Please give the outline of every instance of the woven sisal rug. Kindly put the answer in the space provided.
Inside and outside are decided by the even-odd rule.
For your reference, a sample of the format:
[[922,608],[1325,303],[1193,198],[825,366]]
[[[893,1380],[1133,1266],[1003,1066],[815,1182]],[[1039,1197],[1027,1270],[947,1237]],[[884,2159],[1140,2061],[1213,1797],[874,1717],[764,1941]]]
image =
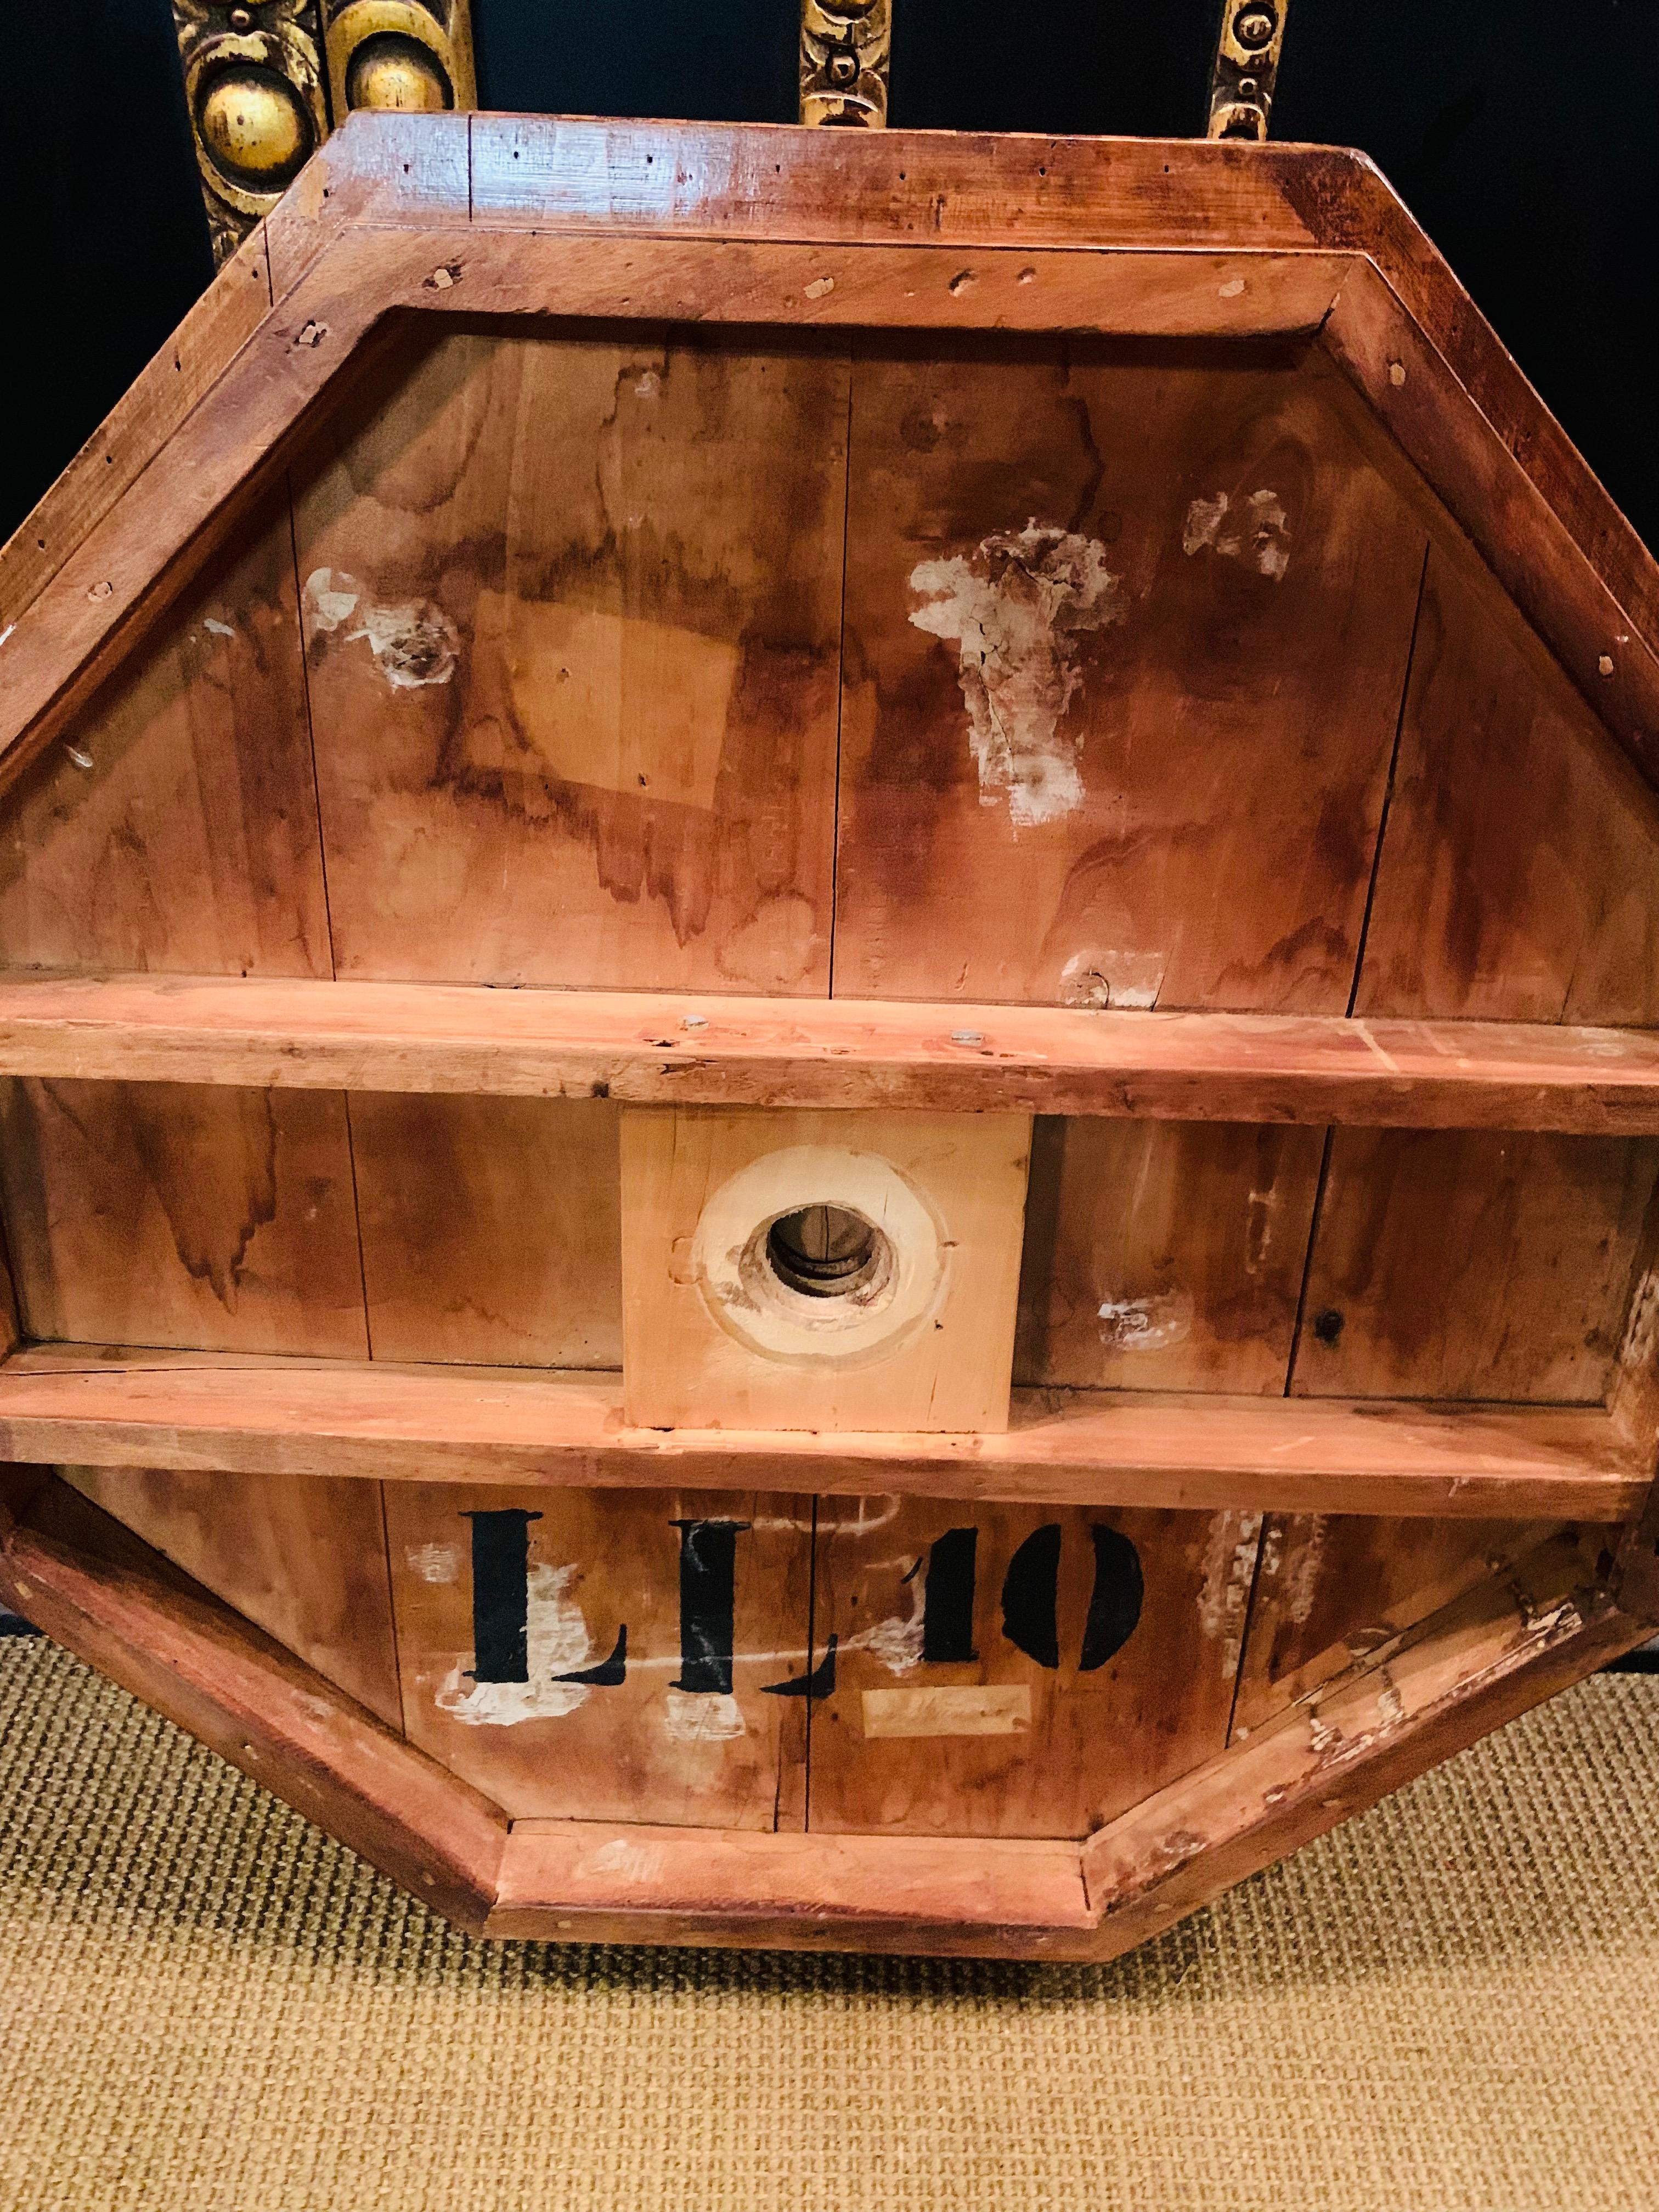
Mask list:
[[1091,2212],[1589,2212],[1659,2205],[1659,1677],[1599,1677],[1137,1954],[1102,1969],[479,1944],[459,1937],[233,1771],[44,1641],[0,1641],[0,2204],[11,2212],[884,2212],[1088,2207]]

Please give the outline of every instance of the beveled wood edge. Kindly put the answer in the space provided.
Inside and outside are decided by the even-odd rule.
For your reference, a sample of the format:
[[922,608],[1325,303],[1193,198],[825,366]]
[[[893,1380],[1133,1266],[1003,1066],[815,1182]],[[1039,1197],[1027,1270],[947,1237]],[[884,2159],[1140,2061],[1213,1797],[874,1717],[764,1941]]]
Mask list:
[[1630,1135],[1659,1133],[1659,1031],[1537,1024],[715,995],[317,980],[131,975],[110,977],[0,976],[0,1075],[60,1080],[179,1082],[285,1088],[608,1099],[638,1105],[983,1111],[1227,1122],[1481,1129]]
[[1464,536],[1603,725],[1617,738],[1650,784],[1659,788],[1659,652],[1544,490],[1376,264],[1367,258],[1356,263],[1315,343],[1358,394],[1424,481],[1425,489]]
[[[641,1823],[507,1822],[500,1811],[52,1477],[35,1487],[14,1479],[0,1491],[0,1595],[52,1637],[463,1928],[485,1936],[1103,1960],[1147,1939],[1229,1887],[1643,1638],[1650,1625],[1614,1606],[1603,1588],[1571,1582],[1571,1546],[1544,1547],[1517,1571],[1516,1595],[1490,1589],[1449,1607],[1362,1668],[1079,1844],[663,1829]],[[1339,1722],[1368,1700],[1382,1723],[1368,1738],[1346,1736]],[[1413,1679],[1435,1685],[1419,1711],[1404,1709]]]
[[25,1346],[0,1366],[0,1461],[434,1482],[507,1482],[556,1487],[764,1489],[852,1497],[907,1494],[1027,1504],[1624,1522],[1642,1510],[1652,1474],[1651,1440],[1634,1436],[1603,1409],[1425,1405],[1396,1401],[1049,1389],[1014,1391],[1007,1431],[920,1434],[635,1428],[624,1425],[621,1377],[613,1373],[438,1367],[55,1344]]
[[[680,175],[679,146],[726,147],[732,161],[756,132],[791,131],[791,186],[805,203],[831,173],[841,195],[862,179],[869,188],[842,221],[859,222],[885,213],[889,224],[930,210],[934,242],[1035,245],[1045,218],[1072,240],[1111,247],[1113,229],[1087,206],[1087,186],[1109,177],[1120,246],[1126,206],[1146,224],[1135,240],[1212,250],[1346,252],[1373,265],[1444,366],[1455,398],[1480,415],[1496,437],[1503,482],[1527,489],[1550,508],[1571,551],[1617,611],[1618,680],[1588,696],[1650,775],[1656,772],[1644,740],[1659,724],[1659,568],[1537,398],[1438,255],[1367,158],[1342,149],[1231,146],[1221,142],[977,138],[947,133],[822,133],[781,126],[634,124],[578,118],[388,117],[365,113],[352,117],[305,171],[264,227],[276,301],[253,336],[230,351],[219,381],[252,353],[292,355],[301,331],[319,323],[305,307],[326,265],[356,239],[379,240],[391,258],[442,209],[441,239],[557,247],[562,238],[540,217],[520,229],[476,221],[480,154],[501,131],[608,150],[625,142],[660,150],[665,170]],[[94,558],[77,586],[103,595],[88,625],[72,583],[54,596],[64,610],[64,642],[47,683],[21,685],[22,712],[0,730],[0,760],[32,726],[43,744],[107,669],[106,646],[128,647],[143,633],[140,602],[152,579],[104,577]],[[355,269],[356,287],[334,287],[354,344],[398,305],[463,313],[489,306],[462,286],[430,285],[422,297],[393,270]],[[1586,626],[1544,577],[1524,611],[1582,689],[1583,667],[1605,651],[1606,622]],[[981,213],[959,236],[945,234],[948,195],[920,193],[918,178],[895,203],[890,170],[932,161]],[[1199,235],[1167,179],[1179,168],[1184,181],[1223,179],[1232,228],[1212,207]],[[273,380],[292,401],[259,452],[277,441],[327,380],[320,361],[308,380],[289,357]],[[1461,524],[1502,580],[1506,520],[1491,496]],[[1042,185],[1017,239],[985,198],[988,174],[1004,187]],[[604,234],[624,253],[652,225],[627,226],[611,205]],[[142,482],[143,468],[87,534],[95,539]],[[88,542],[83,538],[27,606],[38,610]],[[210,511],[226,505],[255,465],[250,459],[211,499]],[[183,516],[172,538],[173,553],[206,526]],[[24,541],[59,495],[54,488],[12,542]],[[179,425],[158,417],[149,446],[151,458]],[[681,201],[669,226],[684,237],[691,228]],[[710,235],[732,235],[736,202]],[[959,324],[975,326],[970,292]],[[15,678],[0,648],[0,678]],[[308,259],[295,242],[315,242]]]

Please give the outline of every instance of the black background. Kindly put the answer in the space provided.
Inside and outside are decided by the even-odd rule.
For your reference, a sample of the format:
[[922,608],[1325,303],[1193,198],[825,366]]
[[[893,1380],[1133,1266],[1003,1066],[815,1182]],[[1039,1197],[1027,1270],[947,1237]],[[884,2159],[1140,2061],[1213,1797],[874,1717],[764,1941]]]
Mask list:
[[[1652,331],[1659,281],[1659,0],[1291,0],[1274,136],[1359,145],[1377,159],[1649,543],[1659,545],[1659,455]],[[0,0],[0,289],[13,393],[0,446],[0,534],[14,526],[171,329],[211,273],[173,49],[169,0]],[[922,127],[1192,135],[1200,129],[1217,0],[895,0],[892,121]],[[482,104],[499,109],[790,120],[797,0],[474,0]]]

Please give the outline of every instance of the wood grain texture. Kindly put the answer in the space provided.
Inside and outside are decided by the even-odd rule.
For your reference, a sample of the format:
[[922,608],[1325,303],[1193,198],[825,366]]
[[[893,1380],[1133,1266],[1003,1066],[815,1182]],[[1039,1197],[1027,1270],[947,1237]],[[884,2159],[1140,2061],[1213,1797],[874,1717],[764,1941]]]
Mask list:
[[1242,1125],[1047,1119],[1036,1124],[1014,1374],[1021,1384],[1277,1393],[1285,1387],[1324,1141],[1319,1131]]
[[1659,1020],[1659,804],[1489,576],[1436,549],[1430,560],[1398,763],[1357,1000],[1362,1015],[1650,1025]]
[[601,1101],[355,1094],[349,1108],[370,1336],[375,1358],[396,1361],[462,1361],[590,1370],[621,1366],[620,1177],[617,1109]]
[[58,1079],[136,1079],[260,1087],[611,1098],[627,1103],[1025,1112],[1165,1121],[1659,1133],[1659,1040],[1646,1032],[1535,1024],[1363,1021],[1331,1017],[1177,1013],[524,990],[426,985],[0,977],[0,1073]]
[[0,849],[0,964],[88,971],[153,970],[318,977],[331,974],[288,508],[283,499],[251,516],[237,543],[190,586],[167,619],[9,795]]
[[0,1179],[26,1331],[30,1336],[346,1358],[368,1354],[344,1099],[337,1093],[291,1094],[170,1085],[11,1083],[0,1086]]
[[[814,1581],[814,1650],[838,1635],[835,1694],[812,1706],[809,1735],[810,1827],[813,1831],[996,1836],[1082,1836],[1224,1745],[1261,1524],[1260,1516],[997,1508],[965,1499],[820,1499]],[[1093,1528],[1099,1524],[1133,1548],[1145,1594],[1136,1626],[1109,1659],[1083,1668],[1094,1575]],[[974,1528],[970,1657],[930,1658],[924,1640],[945,1574],[930,1547],[951,1528]],[[1042,1550],[1044,1528],[1059,1534],[1053,1619],[1041,1601],[1030,1609],[1056,1632],[1053,1660],[1018,1648],[1008,1629],[1021,1630],[1025,1611],[1005,1581],[1024,1544]],[[872,1727],[872,1699],[886,1697],[896,1708],[915,1707],[915,1730]],[[973,1692],[1006,1699],[1003,1729],[981,1732]]]
[[21,1348],[0,1370],[0,1460],[362,1476],[375,1480],[659,1488],[676,1481],[714,1491],[752,1487],[1115,1506],[1623,1521],[1639,1510],[1652,1480],[1651,1449],[1601,1409],[1504,1408],[1140,1392],[1017,1391],[1006,1434],[818,1435],[808,1431],[638,1430],[624,1423],[620,1378],[509,1370],[422,1368],[66,1344]]
[[1425,1618],[1491,1580],[1505,1584],[1524,1557],[1559,1532],[1549,1522],[1508,1519],[1483,1522],[1316,1515],[1267,1516],[1262,1534],[1260,1566],[1251,1602],[1234,1715],[1235,1737],[1254,1731],[1335,1676],[1362,1665]]
[[1533,1553],[1509,1586],[1488,1581],[1412,1632],[1395,1652],[1144,1803],[1085,1844],[1083,1869],[1103,1954],[1146,1940],[1243,1876],[1329,1829],[1486,1733],[1604,1664],[1644,1637],[1644,1623],[1614,1606],[1571,1540],[1560,1540]]
[[1422,530],[1311,385],[1285,363],[1249,356],[1226,366],[1075,342],[1046,348],[938,343],[928,356],[873,345],[856,362],[853,426],[836,989],[842,995],[1342,1012],[1347,1006],[1425,550]]
[[66,1467],[57,1470],[63,1480],[396,1731],[402,1726],[384,1521],[379,1486],[375,1483],[146,1469]]
[[[1507,433],[1477,404],[1453,364],[1415,321],[1390,283],[1364,264],[1356,270],[1322,330],[1321,343],[1431,486],[1453,523],[1468,536],[1511,599],[1545,638],[1578,689],[1652,781],[1656,766],[1653,734],[1659,658],[1655,647],[1654,562],[1583,466],[1553,420],[1510,364]],[[1477,343],[1488,361],[1502,350],[1491,331],[1482,330]]]
[[[995,1432],[1006,1425],[1030,1128],[1025,1116],[744,1113],[690,1109],[625,1113],[622,1137],[624,1402],[629,1420],[648,1427]],[[847,1297],[798,1295],[780,1283],[768,1260],[767,1228],[780,1217],[825,1202],[848,1207],[874,1236],[869,1285]]]
[[[802,1671],[807,1648],[811,1546],[811,1501],[744,1493],[553,1492],[490,1486],[475,1489],[404,1487],[387,1496],[387,1514],[405,1727],[409,1738],[517,1817],[613,1820],[765,1830],[774,1827],[784,1747],[794,1741],[791,1699],[763,1695],[763,1687]],[[471,1514],[508,1508],[529,1510],[527,1682],[492,1686],[474,1680]],[[705,1518],[746,1524],[732,1542],[732,1649],[728,1692],[691,1688],[682,1661],[678,1522]],[[625,1680],[611,1687],[574,1685],[554,1678],[604,1662],[626,1626]]]
[[642,332],[635,340],[451,337],[425,353],[333,431],[305,473],[295,508],[336,962],[342,975],[608,986],[650,985],[823,992],[828,974],[846,364],[823,352]]
[[872,1948],[913,1948],[923,1925],[948,1945],[963,1923],[974,1926],[982,1942],[1047,1949],[1053,1929],[1089,1927],[1077,1847],[1056,1843],[958,1844],[895,1836],[751,1835],[738,1832],[580,1823],[515,1821],[503,1856],[498,1899],[487,1923],[488,1935],[587,1937],[608,1922],[643,1929],[672,1897],[678,1925],[700,1924],[712,1941],[748,1942],[748,1929],[770,1924],[770,1940],[831,1949],[873,1938]]
[[1654,1140],[1342,1129],[1335,1133],[1311,1255],[1291,1386],[1297,1394],[1571,1403],[1604,1399],[1624,1328],[1638,1245],[1659,1164]]

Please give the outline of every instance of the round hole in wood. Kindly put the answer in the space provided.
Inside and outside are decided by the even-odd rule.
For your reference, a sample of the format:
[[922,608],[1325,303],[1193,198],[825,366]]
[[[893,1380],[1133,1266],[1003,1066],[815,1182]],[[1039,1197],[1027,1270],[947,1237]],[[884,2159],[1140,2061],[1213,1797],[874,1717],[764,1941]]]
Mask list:
[[888,1259],[885,1238],[875,1225],[848,1207],[818,1202],[781,1216],[771,1224],[766,1240],[766,1259],[773,1273],[787,1287],[808,1297],[831,1298],[852,1296],[884,1270]]

